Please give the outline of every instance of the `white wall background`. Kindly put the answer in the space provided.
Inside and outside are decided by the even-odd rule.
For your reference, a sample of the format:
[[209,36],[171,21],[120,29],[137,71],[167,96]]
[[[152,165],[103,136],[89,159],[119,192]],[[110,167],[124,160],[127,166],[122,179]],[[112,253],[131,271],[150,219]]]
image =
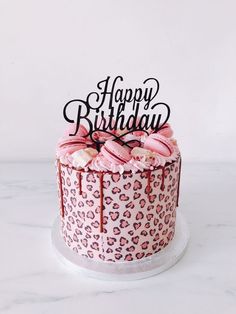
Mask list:
[[236,88],[236,1],[222,0],[175,1],[141,0],[112,1],[46,0],[34,1],[20,0],[0,0],[0,160],[49,159],[54,158],[54,150],[57,139],[65,126],[62,111],[64,104],[72,98],[84,96],[95,87],[96,82],[108,75],[122,74],[130,80],[139,82],[149,76],[156,76],[160,82],[159,99],[168,103],[172,108],[171,122],[173,127],[185,160],[213,161],[236,160],[235,138],[236,134]]

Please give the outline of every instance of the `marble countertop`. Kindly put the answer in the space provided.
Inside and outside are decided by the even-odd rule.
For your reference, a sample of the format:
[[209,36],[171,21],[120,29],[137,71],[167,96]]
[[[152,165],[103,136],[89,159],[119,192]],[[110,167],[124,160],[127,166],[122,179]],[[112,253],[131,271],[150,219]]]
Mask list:
[[67,313],[71,314],[86,313],[106,314],[127,313],[182,313],[213,313],[236,314],[236,213],[235,200],[236,164],[184,164],[181,184],[180,207],[188,222],[191,236],[187,251],[183,258],[173,267],[157,276],[138,281],[122,282],[101,281],[85,277],[66,268],[57,258],[52,248],[51,241],[51,227],[58,213],[58,205],[55,178],[54,163],[1,163],[0,168],[0,247],[1,251],[0,266],[0,313],[35,313]]

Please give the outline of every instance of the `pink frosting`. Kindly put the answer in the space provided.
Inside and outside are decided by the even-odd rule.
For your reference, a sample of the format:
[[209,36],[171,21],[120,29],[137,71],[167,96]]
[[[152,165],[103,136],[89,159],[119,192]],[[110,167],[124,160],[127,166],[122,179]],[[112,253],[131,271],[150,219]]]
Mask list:
[[87,131],[85,127],[82,125],[80,126],[76,135],[72,136],[69,135],[74,133],[76,129],[76,124],[71,124],[68,129],[65,131],[64,136],[59,139],[56,150],[56,156],[62,160],[67,161],[67,165],[69,162],[69,156],[73,153],[81,149],[85,148],[89,145],[91,145],[91,141],[90,138],[84,137],[87,135]]

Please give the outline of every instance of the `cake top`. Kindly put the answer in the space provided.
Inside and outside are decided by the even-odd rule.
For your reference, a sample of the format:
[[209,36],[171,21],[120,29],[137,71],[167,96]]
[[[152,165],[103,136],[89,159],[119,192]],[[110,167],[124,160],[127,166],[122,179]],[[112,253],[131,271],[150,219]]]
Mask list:
[[[89,93],[85,100],[77,99],[72,100],[67,103],[64,108],[63,113],[65,120],[71,124],[59,141],[57,147],[57,158],[62,163],[80,170],[86,171],[113,172],[135,172],[147,170],[152,170],[158,166],[162,166],[177,159],[179,152],[176,141],[173,137],[173,132],[168,122],[170,114],[170,108],[165,102],[157,102],[154,100],[159,91],[159,83],[157,79],[153,78],[146,79],[142,82],[142,86],[134,89],[123,87],[123,76],[117,76],[112,80],[109,76],[105,79],[97,83],[97,90]],[[72,118],[71,113],[73,108],[77,108],[76,117]]]
[[80,170],[88,171],[93,170],[93,171],[106,172],[110,171],[115,173],[117,172],[121,173],[129,171],[134,173],[139,171],[152,170],[158,166],[162,166],[177,159],[179,155],[179,151],[176,140],[173,137],[173,132],[170,125],[166,122],[159,131],[155,132],[151,130],[148,134],[142,131],[138,131],[126,134],[122,137],[121,131],[118,130],[114,135],[121,136],[122,141],[115,141],[112,135],[107,135],[97,132],[96,137],[105,143],[98,145],[92,141],[87,135],[88,131],[84,125],[80,125],[77,133],[74,137],[69,135],[77,125],[72,125],[58,141],[56,156],[61,163]]

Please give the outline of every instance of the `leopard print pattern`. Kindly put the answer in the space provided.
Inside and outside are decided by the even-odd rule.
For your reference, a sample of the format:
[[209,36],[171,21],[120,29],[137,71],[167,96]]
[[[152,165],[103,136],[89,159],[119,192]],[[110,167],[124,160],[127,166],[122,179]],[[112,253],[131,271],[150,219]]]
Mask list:
[[[176,212],[176,208],[180,170],[180,157],[179,159],[170,165],[165,167],[164,178],[164,190],[161,189],[162,177],[162,169],[157,169],[150,172],[150,187],[151,189],[148,194],[148,172],[116,174],[108,173],[104,173],[103,178],[103,232],[100,232],[100,184],[99,173],[93,172],[81,172],[61,164],[61,174],[62,192],[64,211],[64,216],[61,215],[61,228],[62,236],[67,246],[74,251],[81,255],[91,259],[107,261],[108,262],[130,261],[144,258],[158,252],[167,245],[172,240],[175,230]],[[81,195],[79,187],[79,175],[81,175]],[[58,172],[58,183],[60,183]]]

